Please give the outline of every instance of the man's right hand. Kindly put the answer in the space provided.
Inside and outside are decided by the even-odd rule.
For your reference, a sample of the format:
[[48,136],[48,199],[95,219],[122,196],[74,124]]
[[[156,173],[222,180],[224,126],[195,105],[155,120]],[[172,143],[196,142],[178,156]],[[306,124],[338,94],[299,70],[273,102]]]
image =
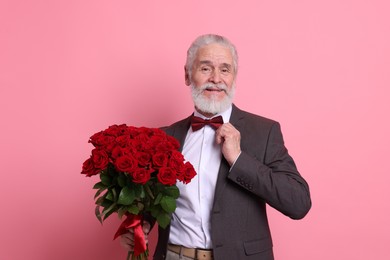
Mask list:
[[[129,231],[125,234],[121,235],[120,240],[120,244],[128,251],[134,251],[134,229],[132,228],[128,230]],[[148,234],[150,231],[150,226],[149,222],[145,221],[142,226],[145,238],[146,245],[148,242]]]

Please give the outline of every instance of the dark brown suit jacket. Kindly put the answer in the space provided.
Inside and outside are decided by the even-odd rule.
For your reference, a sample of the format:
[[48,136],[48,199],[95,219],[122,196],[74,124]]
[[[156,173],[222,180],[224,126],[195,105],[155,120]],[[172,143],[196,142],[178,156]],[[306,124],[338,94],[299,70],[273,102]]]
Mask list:
[[[224,260],[228,259],[239,260],[244,259],[273,260],[272,241],[266,213],[266,203],[293,219],[300,219],[304,217],[311,207],[311,202],[308,185],[298,172],[294,162],[285,147],[279,123],[241,110],[234,105],[230,121],[241,133],[241,154],[231,170],[226,160],[222,159],[217,182],[213,207],[211,214],[212,236],[214,255],[215,260]],[[165,131],[180,141],[182,148],[190,123],[189,117],[166,128]],[[169,226],[164,230],[159,227],[159,237],[154,259],[159,260],[164,259],[169,235]]]

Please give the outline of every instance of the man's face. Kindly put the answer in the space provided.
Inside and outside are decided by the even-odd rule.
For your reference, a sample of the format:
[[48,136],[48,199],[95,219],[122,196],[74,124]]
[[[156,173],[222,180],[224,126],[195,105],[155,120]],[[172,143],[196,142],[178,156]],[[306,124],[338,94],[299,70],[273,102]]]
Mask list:
[[186,84],[192,86],[192,94],[196,108],[202,112],[208,114],[216,114],[224,111],[231,105],[235,87],[234,81],[236,72],[234,70],[232,53],[229,48],[219,44],[210,44],[200,48],[197,53],[190,73],[191,77],[186,73]]

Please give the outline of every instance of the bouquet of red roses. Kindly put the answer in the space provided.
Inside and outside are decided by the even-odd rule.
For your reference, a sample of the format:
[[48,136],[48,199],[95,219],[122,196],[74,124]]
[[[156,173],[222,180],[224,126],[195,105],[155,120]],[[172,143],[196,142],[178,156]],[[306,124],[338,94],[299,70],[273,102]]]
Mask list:
[[118,213],[119,218],[126,217],[115,235],[114,239],[127,231],[128,228],[134,228],[135,241],[134,252],[129,252],[128,260],[131,256],[136,259],[147,259],[148,251],[142,230],[142,220],[144,214],[148,214],[155,218],[158,224],[164,228],[170,223],[170,215],[176,208],[176,200],[179,196],[179,191],[175,184],[179,180],[187,185],[196,174],[192,165],[184,160],[183,156],[178,150],[180,143],[160,129],[122,125],[114,125],[91,136],[89,141],[94,147],[89,158],[83,163],[82,173],[89,177],[96,175],[100,175],[100,181],[92,187],[97,190],[95,197],[97,206],[95,212],[96,216],[101,223],[114,212]]

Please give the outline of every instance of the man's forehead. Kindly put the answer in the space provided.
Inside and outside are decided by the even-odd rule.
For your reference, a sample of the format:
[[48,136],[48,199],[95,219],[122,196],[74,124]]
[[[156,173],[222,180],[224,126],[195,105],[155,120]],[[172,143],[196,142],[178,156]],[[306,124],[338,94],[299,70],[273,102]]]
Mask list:
[[223,45],[217,44],[210,44],[199,48],[196,58],[198,62],[205,63],[224,62],[225,63],[232,64],[233,60],[231,52],[229,48]]

